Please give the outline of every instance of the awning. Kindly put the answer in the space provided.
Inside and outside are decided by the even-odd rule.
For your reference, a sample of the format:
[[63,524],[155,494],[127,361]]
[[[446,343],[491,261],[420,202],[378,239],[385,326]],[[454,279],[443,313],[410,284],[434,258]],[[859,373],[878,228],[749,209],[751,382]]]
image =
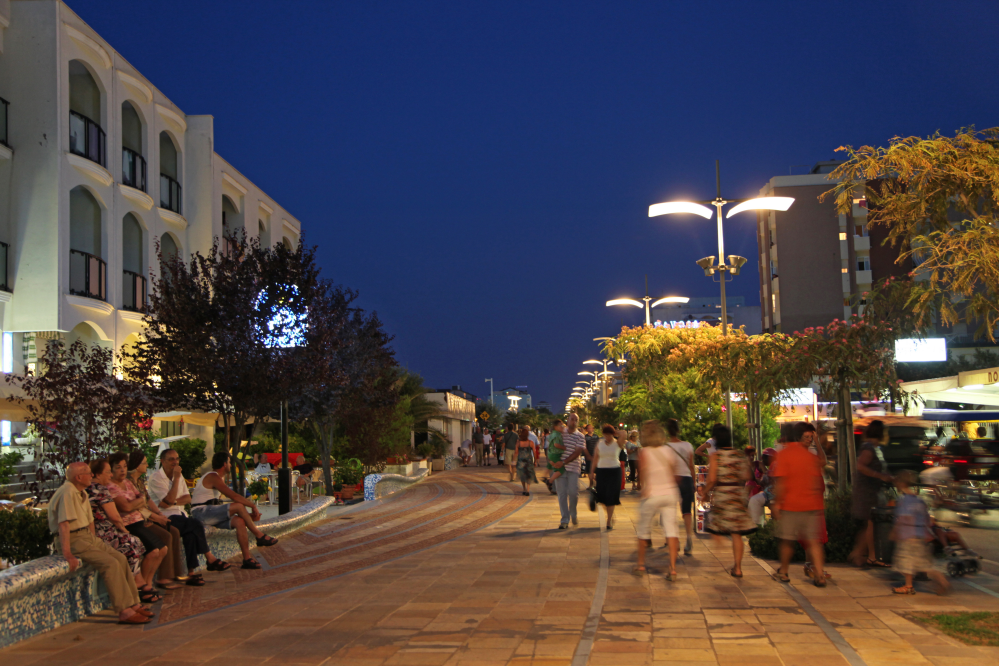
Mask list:
[[[154,414],[152,418],[160,421],[175,422],[183,421],[184,423],[198,426],[209,427],[214,427],[221,423],[221,419],[217,413],[196,412],[182,411],[170,411]],[[230,416],[229,421],[230,426],[236,426],[234,419]],[[266,418],[264,422],[276,422],[277,419]]]
[[962,372],[955,376],[934,379],[906,382],[901,385],[902,390],[915,393],[924,400],[992,406],[999,406],[999,367],[990,369]]

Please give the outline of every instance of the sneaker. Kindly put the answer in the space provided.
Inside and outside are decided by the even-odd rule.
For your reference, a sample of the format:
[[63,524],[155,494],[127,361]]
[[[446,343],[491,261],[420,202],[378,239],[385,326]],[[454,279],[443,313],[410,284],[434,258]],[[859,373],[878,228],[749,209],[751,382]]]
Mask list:
[[568,529],[568,525],[566,524],[560,524],[558,528],[559,530],[563,530]]
[[577,517],[573,517],[571,520],[572,525],[574,526],[578,526],[578,519]]

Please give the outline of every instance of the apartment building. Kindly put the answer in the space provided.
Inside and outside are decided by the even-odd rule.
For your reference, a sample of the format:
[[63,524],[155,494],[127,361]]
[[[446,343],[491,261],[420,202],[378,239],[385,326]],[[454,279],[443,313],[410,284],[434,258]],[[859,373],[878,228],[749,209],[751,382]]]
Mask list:
[[808,174],[773,177],[760,191],[761,196],[791,196],[796,200],[788,211],[761,211],[757,213],[758,263],[759,267],[762,327],[765,332],[792,332],[815,326],[824,326],[834,319],[848,318],[864,305],[861,300],[854,297],[870,290],[873,283],[888,276],[904,274],[911,270],[910,263],[896,264],[897,250],[882,245],[884,232],[879,228],[869,229],[867,223],[867,200],[862,196],[854,200],[850,213],[838,213],[834,200],[819,201],[819,197],[836,184],[827,177],[840,162],[818,162]]
[[158,275],[157,243],[166,256],[209,251],[215,238],[225,239],[244,230],[267,244],[300,242],[301,223],[214,151],[214,118],[209,115],[187,115],[60,0],[0,0],[0,323],[3,333],[3,370],[17,372],[34,362],[46,339],[82,340],[119,350],[141,335],[141,319],[147,298],[149,275]]

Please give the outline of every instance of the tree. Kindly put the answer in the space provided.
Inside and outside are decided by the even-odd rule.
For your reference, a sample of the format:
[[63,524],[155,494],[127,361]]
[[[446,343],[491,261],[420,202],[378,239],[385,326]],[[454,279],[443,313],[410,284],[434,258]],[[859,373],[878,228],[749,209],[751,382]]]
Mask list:
[[78,340],[67,348],[63,340],[50,340],[38,361],[41,374],[7,375],[6,380],[9,384],[20,384],[29,402],[21,396],[15,399],[25,405],[29,416],[27,422],[39,432],[43,441],[43,451],[31,489],[41,499],[47,494],[46,482],[58,477],[69,463],[104,457],[116,451],[129,451],[135,446],[134,435],[138,423],[146,420],[155,408],[156,402],[146,386],[117,377],[113,372],[114,351],[96,345],[90,346]]
[[978,131],[968,127],[947,138],[938,132],[928,137],[893,137],[887,147],[841,147],[849,156],[829,177],[840,181],[822,197],[834,197],[840,213],[849,213],[855,199],[867,195],[869,227],[883,226],[887,232],[885,243],[899,248],[898,264],[911,258],[917,266],[915,273],[923,279],[911,291],[906,305],[916,313],[920,327],[925,328],[937,316],[943,325],[953,325],[963,320],[977,325],[976,335],[994,341],[999,318],[999,127]]
[[[501,425],[501,416],[500,411],[496,408],[494,404],[486,401],[476,403],[477,419],[480,427],[494,429]],[[482,417],[485,413],[485,418]]]

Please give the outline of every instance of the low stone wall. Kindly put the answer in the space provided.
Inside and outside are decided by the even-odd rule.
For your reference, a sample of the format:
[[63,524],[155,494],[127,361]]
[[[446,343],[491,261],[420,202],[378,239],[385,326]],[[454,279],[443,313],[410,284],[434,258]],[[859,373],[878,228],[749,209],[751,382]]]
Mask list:
[[406,476],[395,474],[372,474],[365,477],[364,482],[364,501],[373,501],[382,497],[406,488],[427,478],[431,471],[423,467],[414,476]]
[[[82,566],[75,572],[70,572],[68,563],[62,556],[54,555],[27,562],[0,572],[0,648],[63,625],[76,621],[110,607],[105,588],[97,572],[88,566]],[[334,503],[333,497],[316,497],[312,501],[285,515],[262,521],[258,526],[269,535],[280,536],[295,531],[324,518],[328,507]],[[240,553],[234,530],[207,528],[206,532],[211,550],[217,557],[227,559]]]

